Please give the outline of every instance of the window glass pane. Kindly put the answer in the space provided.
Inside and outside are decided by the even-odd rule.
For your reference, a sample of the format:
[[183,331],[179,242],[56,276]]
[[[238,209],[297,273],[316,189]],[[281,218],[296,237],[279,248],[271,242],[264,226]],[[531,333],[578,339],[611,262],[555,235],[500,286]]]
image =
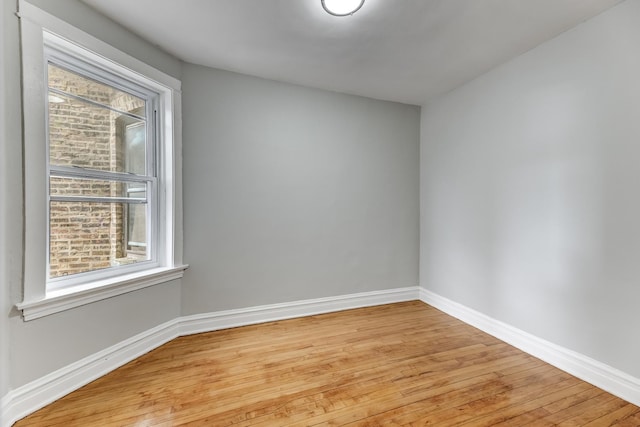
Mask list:
[[146,254],[147,243],[146,232],[146,206],[142,204],[128,204],[126,207],[126,216],[127,226],[125,240],[128,254]]
[[129,198],[146,200],[146,187],[145,183],[136,183],[94,179],[59,177],[54,176],[50,178],[50,194],[53,196],[60,196],[64,197],[71,196],[94,197],[108,197]]
[[[49,132],[49,157],[51,165],[64,166],[72,166],[107,171],[132,173],[145,175],[147,170],[146,159],[147,134],[146,129],[146,121],[77,99],[56,93],[50,92],[48,106]],[[140,110],[135,109],[131,112],[144,113],[144,109]]]
[[145,123],[141,121],[137,121],[129,120],[128,124],[122,124],[123,128],[122,132],[124,133],[124,167],[127,172],[143,175],[145,174],[146,166],[145,150],[146,142],[146,132]]
[[[137,110],[144,111],[145,100],[128,93],[59,67],[50,63],[48,65],[48,82],[49,88],[64,92],[68,94],[81,97],[123,112],[133,112]],[[55,96],[54,92],[51,96]]]
[[[136,263],[150,259],[147,247],[147,210],[145,204],[74,202],[50,202],[50,278],[53,278],[109,268],[115,266]],[[135,245],[130,244],[132,238],[138,239]]]

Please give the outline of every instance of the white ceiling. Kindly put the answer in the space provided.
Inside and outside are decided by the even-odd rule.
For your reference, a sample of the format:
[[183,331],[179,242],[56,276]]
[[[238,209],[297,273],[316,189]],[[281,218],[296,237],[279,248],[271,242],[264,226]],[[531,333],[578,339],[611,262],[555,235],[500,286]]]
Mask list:
[[82,0],[87,4],[175,56],[187,62],[308,86],[419,105],[470,80],[616,4],[622,0],[367,0],[360,11],[350,17],[334,17],[323,11],[319,0]]

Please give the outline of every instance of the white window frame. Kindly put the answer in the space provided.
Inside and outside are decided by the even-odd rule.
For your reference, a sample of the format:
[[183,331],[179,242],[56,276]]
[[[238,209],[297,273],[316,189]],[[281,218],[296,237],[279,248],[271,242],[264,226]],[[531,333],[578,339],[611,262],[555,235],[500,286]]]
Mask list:
[[[153,89],[148,87],[148,82],[139,78],[135,81],[121,78],[122,71],[115,75],[93,65],[96,59],[94,54],[88,51],[71,53],[65,41],[49,33],[44,32],[45,54],[45,70],[49,64],[71,71],[87,79],[92,79],[124,92],[133,93],[137,97],[145,100],[146,138],[145,156],[146,160],[146,171],[144,175],[130,175],[132,174],[53,165],[48,161],[48,177],[80,178],[143,184],[146,192],[147,228],[146,233],[149,243],[148,260],[121,266],[112,266],[104,269],[92,270],[67,276],[50,278],[50,250],[47,260],[48,281],[47,290],[55,291],[104,279],[162,266],[157,254],[157,248],[163,243],[159,229],[160,222],[158,200],[159,180],[156,155],[159,140],[155,117],[157,113],[159,94]],[[51,215],[48,211],[48,226],[47,235],[50,239]],[[50,153],[51,146],[50,135],[48,131],[47,136],[47,149]],[[48,195],[50,201],[58,198],[65,199],[65,197]],[[86,196],[75,196],[85,200],[93,198]],[[46,247],[51,247],[49,240]]]
[[[22,311],[26,321],[157,284],[181,278],[186,267],[182,261],[181,97],[181,82],[130,56],[28,3],[20,0],[19,4],[22,40],[24,143],[25,227],[25,260],[23,301],[15,306]],[[157,193],[157,234],[153,262],[131,268],[111,268],[80,275],[90,279],[84,280],[71,277],[61,286],[48,286],[48,190],[48,165],[47,140],[48,136],[46,103],[48,86],[45,79],[47,60],[46,51],[50,48],[66,52],[72,57],[91,60],[92,65],[130,81],[137,82],[158,94],[157,111],[156,175],[158,184]]]

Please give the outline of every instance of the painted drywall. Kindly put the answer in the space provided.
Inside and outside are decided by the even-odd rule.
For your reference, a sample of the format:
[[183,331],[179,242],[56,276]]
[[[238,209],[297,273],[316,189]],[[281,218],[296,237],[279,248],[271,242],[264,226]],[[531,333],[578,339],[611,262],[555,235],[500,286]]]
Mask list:
[[[2,322],[9,325],[9,388],[14,389],[40,377],[176,317],[180,316],[180,281],[175,281],[119,296],[24,323],[19,312],[11,307],[22,299],[23,233],[21,131],[19,32],[14,2],[3,2],[5,21],[3,25],[5,88],[3,99],[6,109],[0,175],[2,193],[1,222],[3,229],[0,235],[4,263],[0,271],[3,289],[9,286],[11,293],[8,304],[2,306]],[[139,58],[153,58],[154,66],[169,74],[179,74],[180,63],[135,37],[129,33],[121,33],[108,41],[114,46]],[[83,30],[101,32],[120,28],[76,1],[64,0],[47,6],[59,17],[81,21]]]
[[629,0],[492,71],[423,108],[421,122],[421,233],[420,286],[540,337],[593,358],[640,378],[640,340],[636,339],[640,316],[640,201],[638,160],[640,156],[640,0]]
[[[10,270],[9,249],[4,238],[0,238],[0,402],[1,402],[10,389],[9,380],[9,336],[8,313],[11,309],[9,293]],[[0,170],[6,170],[9,166],[8,161],[11,155],[6,149],[10,135],[6,126],[8,113],[7,96],[7,86],[5,82],[5,69],[8,65],[9,51],[10,46],[4,46],[7,40],[4,36],[0,42]],[[0,176],[0,236],[4,236],[10,233],[9,219],[11,215],[9,206],[10,202],[7,198],[9,183]],[[7,1],[0,4],[0,20],[3,30],[10,27],[13,22],[8,18],[13,11]],[[0,403],[0,426],[4,425],[2,407]]]
[[411,106],[306,88],[193,65],[184,65],[183,70],[183,105],[184,225],[185,259],[190,265],[183,280],[183,314],[190,314],[417,285],[418,247],[419,107]]

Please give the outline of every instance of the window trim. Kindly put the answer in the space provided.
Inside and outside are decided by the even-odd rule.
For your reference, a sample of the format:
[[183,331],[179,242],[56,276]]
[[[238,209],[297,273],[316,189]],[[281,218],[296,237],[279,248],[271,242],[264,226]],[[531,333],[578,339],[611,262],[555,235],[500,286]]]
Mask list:
[[[22,52],[23,105],[25,234],[24,239],[24,288],[23,301],[15,305],[22,312],[25,320],[30,320],[153,285],[179,279],[187,267],[182,261],[181,88],[180,81],[121,51],[24,1],[19,0]],[[164,177],[164,186],[158,190],[158,209],[164,217],[160,222],[162,229],[158,234],[157,257],[160,266],[115,277],[107,277],[75,286],[57,290],[47,289],[47,269],[48,175],[46,112],[45,45],[73,53],[89,51],[97,55],[95,62],[97,66],[135,81],[142,78],[159,94],[158,111],[158,137],[162,141],[157,148],[157,177]]]

